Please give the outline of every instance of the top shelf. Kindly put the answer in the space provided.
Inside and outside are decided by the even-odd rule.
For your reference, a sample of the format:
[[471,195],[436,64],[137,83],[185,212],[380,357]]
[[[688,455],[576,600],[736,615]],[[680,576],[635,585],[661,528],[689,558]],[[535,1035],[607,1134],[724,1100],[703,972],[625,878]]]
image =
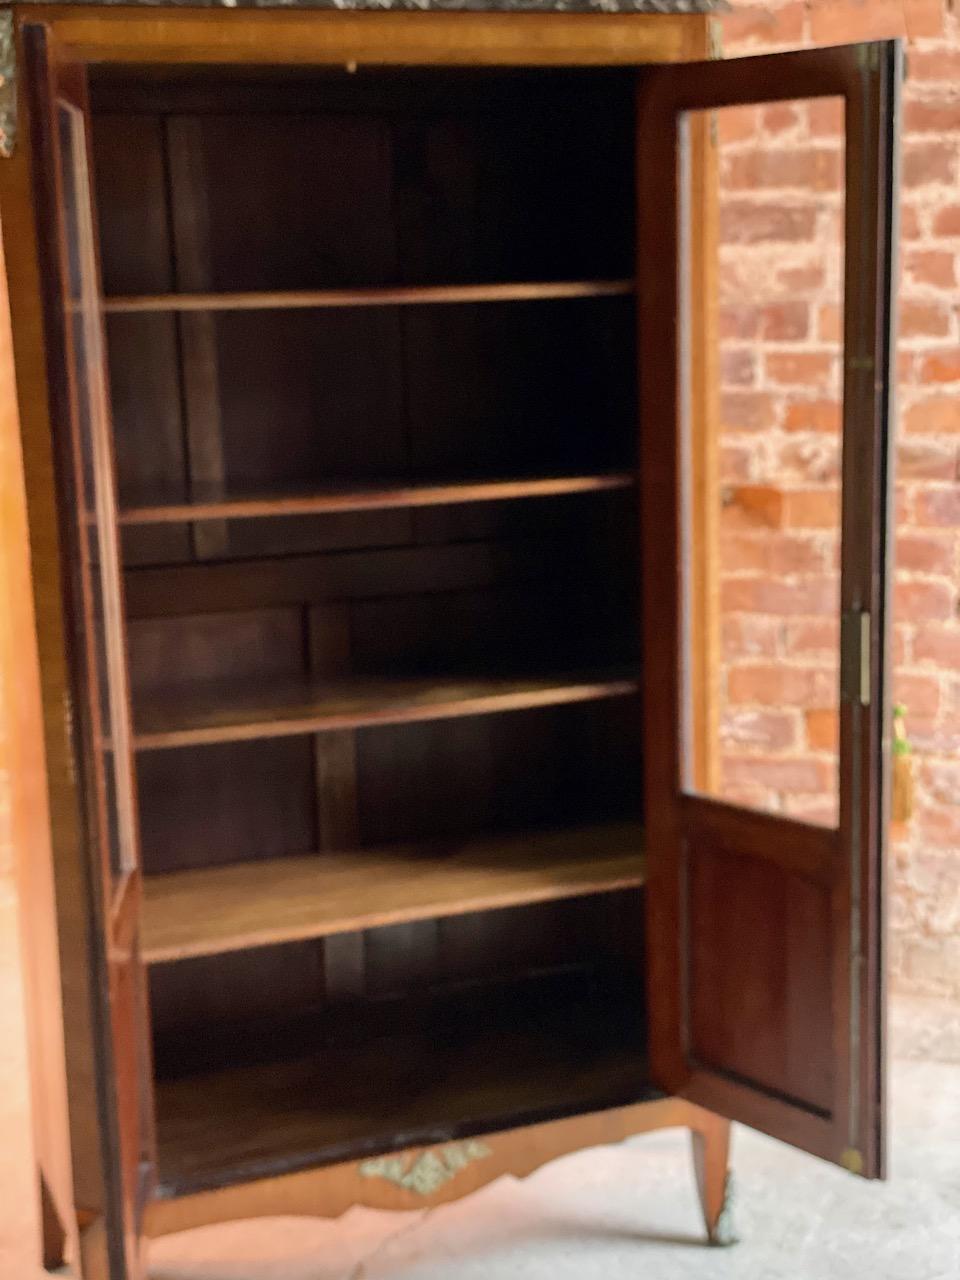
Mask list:
[[376,287],[350,289],[201,293],[168,293],[106,297],[103,303],[104,311],[113,314],[164,312],[279,310],[480,303],[628,296],[635,291],[634,279],[615,279],[424,286]]
[[492,675],[437,678],[413,677],[327,679],[319,683],[292,681],[276,684],[265,682],[208,692],[206,698],[193,694],[167,695],[138,699],[134,745],[139,750],[163,749],[438,720],[497,713],[634,695],[640,686],[635,670],[608,669],[518,678]]
[[631,488],[635,481],[634,474],[623,470],[574,475],[539,476],[436,482],[398,480],[321,486],[312,492],[286,492],[247,494],[225,494],[212,488],[207,493],[198,489],[187,502],[160,495],[123,507],[117,515],[122,525],[142,525],[218,519],[241,519],[338,513],[437,506],[555,496],[564,496]]

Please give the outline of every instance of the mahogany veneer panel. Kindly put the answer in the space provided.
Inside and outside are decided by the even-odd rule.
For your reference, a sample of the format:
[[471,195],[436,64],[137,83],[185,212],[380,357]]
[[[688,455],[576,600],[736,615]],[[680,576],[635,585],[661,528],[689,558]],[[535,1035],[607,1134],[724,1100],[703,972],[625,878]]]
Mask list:
[[161,962],[434,917],[441,917],[642,885],[646,871],[639,823],[617,823],[554,831],[522,833],[251,862],[146,877],[142,949],[146,962]]
[[[696,837],[690,841],[689,895],[698,928],[689,937],[690,1037],[694,1055],[704,1066],[718,1066],[768,1090],[785,1092],[806,1107],[828,1115],[832,1104],[835,1066],[827,1022],[821,1014],[831,1001],[831,971],[834,961],[830,929],[830,889],[779,867],[728,850],[719,843]],[[728,958],[722,968],[716,961],[718,954]]]
[[[325,1163],[628,1103],[655,1096],[647,1078],[639,994],[611,986],[594,976],[579,974],[529,982],[523,991],[464,993],[438,1000],[432,1018],[399,1021],[389,1033],[342,1040],[286,1060],[232,1068],[158,1082],[159,1195],[172,1196]],[[314,1019],[307,1019],[306,1037],[315,1035]]]
[[142,750],[271,737],[511,711],[529,707],[557,705],[636,694],[638,678],[622,670],[513,679],[495,676],[442,680],[422,678],[338,679],[316,684],[292,683],[223,688],[218,700],[180,695],[141,701],[136,716],[135,746]]

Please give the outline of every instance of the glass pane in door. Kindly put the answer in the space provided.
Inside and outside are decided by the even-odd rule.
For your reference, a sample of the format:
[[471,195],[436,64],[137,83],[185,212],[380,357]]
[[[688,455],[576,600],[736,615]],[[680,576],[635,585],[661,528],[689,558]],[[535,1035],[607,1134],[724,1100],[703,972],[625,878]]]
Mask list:
[[71,432],[75,499],[81,527],[80,549],[83,585],[83,625],[88,652],[87,679],[91,695],[89,715],[94,743],[99,826],[105,844],[104,859],[115,878],[137,865],[137,835],[116,516],[116,505],[112,438],[106,393],[102,328],[83,116],[73,105],[58,104],[66,277],[65,320],[73,421]]
[[[685,361],[686,663],[686,789],[740,806],[832,827],[838,823],[838,686],[840,638],[840,496],[843,364],[844,108],[842,99],[825,98],[691,112],[685,118],[685,330],[706,359]],[[707,183],[696,187],[692,174],[706,172]],[[691,164],[701,148],[707,165]]]

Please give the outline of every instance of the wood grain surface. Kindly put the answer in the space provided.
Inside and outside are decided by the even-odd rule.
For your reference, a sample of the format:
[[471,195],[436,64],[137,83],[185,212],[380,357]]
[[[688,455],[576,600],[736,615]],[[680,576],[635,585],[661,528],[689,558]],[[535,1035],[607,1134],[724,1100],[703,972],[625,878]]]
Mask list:
[[[632,994],[589,973],[546,977],[500,991],[458,992],[416,1017],[403,1016],[389,1029],[363,1028],[367,1012],[360,1006],[350,1031],[278,1061],[255,1063],[161,1081],[158,1086],[159,1189],[164,1197],[348,1158],[491,1131],[508,1124],[527,1123],[605,1106],[625,1105],[650,1096],[638,1013],[639,983]],[[317,1040],[316,1019],[304,1025],[304,1042]]]
[[205,496],[196,493],[190,502],[154,498],[121,510],[119,517],[121,524],[137,525],[169,523],[200,520],[239,519],[414,507],[422,507],[576,494],[628,488],[636,482],[633,473],[608,472],[598,474],[423,483],[401,480],[389,480],[358,485],[323,486],[312,492]]
[[309,290],[197,293],[176,293],[107,297],[103,306],[107,313],[131,313],[161,311],[223,311],[404,306],[608,297],[630,295],[634,289],[633,279],[531,282]]
[[205,700],[190,696],[158,698],[154,703],[142,701],[137,714],[135,744],[138,750],[167,748],[292,735],[311,732],[472,716],[624,696],[636,693],[637,679],[626,672],[612,672],[520,679],[494,677],[441,680],[426,678],[344,679],[317,684],[291,683],[224,689],[220,700]]
[[159,962],[403,922],[568,897],[639,885],[645,877],[641,827],[633,823],[612,823],[574,829],[493,836],[426,844],[330,852],[304,857],[265,860],[161,875],[146,878],[142,947],[146,962]]

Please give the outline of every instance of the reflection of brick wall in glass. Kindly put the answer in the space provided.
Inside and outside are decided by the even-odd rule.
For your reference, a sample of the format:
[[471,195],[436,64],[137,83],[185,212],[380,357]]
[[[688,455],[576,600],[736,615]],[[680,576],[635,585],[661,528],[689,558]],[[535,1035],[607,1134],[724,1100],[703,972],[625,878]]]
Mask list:
[[[909,75],[904,94],[902,164],[897,525],[893,652],[896,700],[904,704],[916,775],[914,817],[893,832],[890,964],[896,988],[925,993],[960,993],[960,622],[960,317],[957,306],[960,255],[960,14],[946,0],[906,0],[903,7],[909,34]],[[822,265],[836,252],[832,225],[810,209],[829,211],[839,134],[832,109],[823,102],[811,108],[786,106],[728,115],[721,129],[724,220],[724,410],[721,454],[727,569],[749,553],[749,527],[768,530],[770,580],[811,573],[836,526],[831,496],[838,426],[832,372],[823,359],[839,348],[837,293]],[[815,668],[831,639],[832,620],[812,612],[801,621],[779,613],[774,589],[749,609],[728,590],[723,599],[724,668],[734,693],[773,701],[726,707],[722,748],[728,785],[743,776],[738,762],[747,751],[763,757],[766,780],[779,784],[784,805],[827,813],[826,794],[817,799],[815,761],[825,759],[836,729],[832,714],[817,703],[798,713],[796,698],[818,697],[801,668]],[[737,10],[723,23],[728,56],[857,38],[863,32],[836,25],[857,20],[849,5],[734,2]],[[767,307],[758,321],[749,308],[765,291]]]
[[722,678],[720,718],[720,786],[724,796],[754,807],[832,826],[837,820],[837,685],[839,638],[839,478],[841,431],[844,126],[842,100],[824,100],[728,109],[717,114],[720,194],[719,282],[721,483],[720,575]]

